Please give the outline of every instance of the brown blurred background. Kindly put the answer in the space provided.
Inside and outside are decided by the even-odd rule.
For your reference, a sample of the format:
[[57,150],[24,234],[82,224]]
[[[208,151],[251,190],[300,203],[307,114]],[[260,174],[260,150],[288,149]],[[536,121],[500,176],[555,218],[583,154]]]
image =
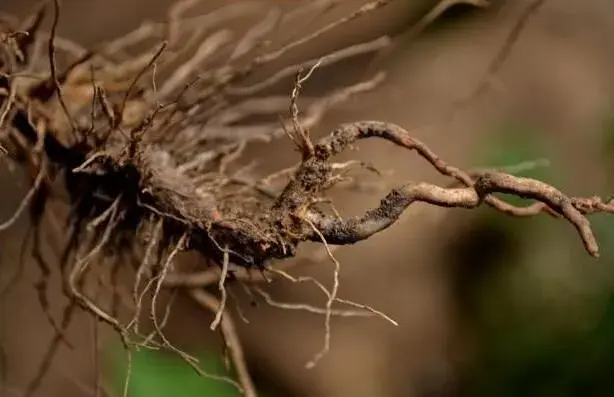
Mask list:
[[[240,333],[257,381],[268,385],[280,396],[376,396],[609,395],[614,393],[614,326],[610,306],[613,254],[612,219],[597,218],[598,237],[603,238],[603,258],[598,261],[587,258],[571,225],[547,219],[509,219],[490,211],[445,210],[415,206],[395,226],[364,243],[336,251],[342,266],[340,295],[386,312],[400,324],[397,328],[377,319],[333,319],[331,351],[314,370],[302,367],[321,346],[324,331],[322,317],[258,306],[244,309],[251,323],[240,325]],[[550,0],[531,19],[499,74],[502,90],[488,93],[449,125],[426,128],[446,116],[454,102],[475,88],[528,1],[496,1],[487,9],[455,5],[421,35],[410,40],[403,33],[439,2],[432,0],[398,0],[381,11],[336,30],[290,55],[288,60],[307,59],[342,46],[388,34],[395,35],[394,47],[374,63],[389,73],[384,86],[335,107],[314,133],[324,134],[339,123],[363,119],[387,120],[416,131],[415,135],[452,164],[468,168],[501,165],[547,157],[552,165],[536,174],[575,195],[612,194],[612,152],[604,152],[614,73],[614,4],[609,0]],[[2,396],[20,395],[39,363],[52,332],[37,303],[33,282],[39,270],[29,265],[19,286],[2,301],[6,383]],[[59,33],[87,46],[125,33],[145,19],[163,19],[170,0],[65,0]],[[41,388],[39,396],[92,395],[91,323],[81,315],[67,333],[75,349],[62,348]],[[390,183],[412,180],[442,181],[424,162],[390,145],[368,142],[354,156],[371,161],[381,170],[394,170]],[[183,300],[174,313],[169,335],[194,346],[209,339],[209,317]],[[26,224],[25,219],[9,233],[0,234],[0,282],[4,283],[15,269]],[[309,84],[314,91],[335,84],[335,76],[361,75],[368,60],[361,57],[318,72]],[[0,219],[8,218],[24,193],[23,179],[2,169]],[[265,169],[286,166],[297,160],[289,142],[282,140],[258,149]],[[276,282],[271,291],[281,301],[323,302],[314,288]],[[374,195],[340,192],[335,199],[344,214],[353,214],[379,202]],[[314,275],[328,283],[332,276],[332,265],[326,262],[299,267],[296,274]],[[23,17],[34,7],[31,0],[3,0],[0,9]],[[365,2],[347,0],[326,18],[347,13]],[[62,303],[56,278],[51,299],[52,311],[59,317]],[[227,2],[209,1],[195,12],[204,12]],[[261,2],[291,8],[301,1],[270,1]]]

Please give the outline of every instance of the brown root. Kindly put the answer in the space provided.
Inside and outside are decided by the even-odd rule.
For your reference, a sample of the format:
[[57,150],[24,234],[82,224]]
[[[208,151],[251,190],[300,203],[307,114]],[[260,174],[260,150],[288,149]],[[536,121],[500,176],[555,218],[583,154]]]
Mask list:
[[[333,257],[333,246],[358,243],[392,226],[410,205],[420,202],[441,207],[470,209],[485,204],[505,214],[522,217],[546,213],[565,219],[574,226],[588,254],[598,257],[598,245],[586,215],[596,212],[614,213],[614,201],[570,196],[545,183],[499,171],[466,172],[446,163],[436,153],[401,127],[381,121],[362,121],[344,124],[315,143],[309,133],[331,106],[376,87],[384,77],[383,73],[312,100],[301,116],[298,104],[300,90],[316,69],[348,57],[381,49],[391,43],[388,37],[350,47],[300,65],[293,65],[256,84],[246,85],[246,78],[263,65],[349,21],[388,4],[391,0],[372,1],[349,15],[314,32],[270,50],[266,38],[291,16],[272,12],[237,40],[227,31],[210,32],[219,20],[228,20],[244,12],[230,6],[205,17],[178,24],[180,17],[195,1],[178,2],[166,23],[145,25],[129,35],[90,52],[55,36],[61,7],[55,0],[53,26],[46,38],[48,63],[31,63],[41,57],[34,44],[42,41],[38,30],[46,8],[42,8],[23,33],[0,25],[0,142],[8,157],[37,175],[28,194],[10,219],[0,224],[0,232],[10,227],[28,206],[39,221],[51,198],[67,192],[69,238],[58,264],[70,302],[36,377],[28,389],[28,396],[37,390],[77,305],[116,329],[130,356],[131,346],[162,347],[177,353],[201,375],[231,383],[250,396],[256,395],[227,304],[227,285],[237,280],[250,286],[274,276],[315,283],[327,296],[326,308],[278,303],[257,286],[253,289],[273,306],[325,314],[325,346],[307,365],[313,367],[330,349],[331,315],[375,315],[397,324],[380,311],[338,297],[340,263]],[[424,182],[408,183],[390,191],[375,209],[345,220],[336,212],[326,192],[346,181],[345,173],[352,167],[375,168],[359,162],[334,163],[332,158],[366,138],[380,138],[417,154],[454,183],[446,187]],[[165,289],[184,291],[215,316],[210,329],[219,328],[225,339],[238,380],[205,374],[195,358],[174,346],[162,332],[169,316],[170,303],[161,321],[157,314],[159,295]],[[108,312],[84,291],[83,284],[92,266],[103,258],[119,258],[128,252],[137,260],[124,266],[134,271],[131,321],[121,321],[116,302]],[[302,155],[298,165],[261,178],[246,177],[237,163],[247,145],[255,140],[268,141],[283,136],[285,131]],[[317,281],[293,278],[283,270],[282,260],[295,257],[299,246],[307,241],[321,243],[335,266],[333,286],[330,291]],[[197,252],[216,266],[184,275],[174,269],[174,258],[186,251]],[[291,98],[259,96],[265,89],[296,72]],[[173,64],[179,42],[185,38],[202,43],[185,64]],[[153,296],[149,313],[155,329],[147,336],[140,335],[139,320],[147,293]],[[519,208],[494,195],[501,193],[532,199],[535,204]],[[154,38],[165,43],[129,57],[131,46]],[[253,115],[267,115],[272,120],[244,126],[239,123]],[[292,129],[280,126],[276,117],[289,108]],[[511,38],[512,44],[529,16],[542,2],[537,0]],[[41,303],[46,312],[46,282],[40,281]],[[124,265],[117,259],[111,270],[113,280]],[[358,311],[345,311],[332,306],[339,303],[356,307]],[[273,180],[289,177],[285,186],[274,185]],[[52,268],[41,262],[44,280]],[[205,289],[218,286],[219,299]],[[212,66],[200,75],[195,74],[204,64]],[[317,2],[323,10],[332,2]],[[325,211],[320,204],[331,204],[332,210]],[[483,7],[483,1],[469,2]],[[491,73],[500,67],[498,60]]]

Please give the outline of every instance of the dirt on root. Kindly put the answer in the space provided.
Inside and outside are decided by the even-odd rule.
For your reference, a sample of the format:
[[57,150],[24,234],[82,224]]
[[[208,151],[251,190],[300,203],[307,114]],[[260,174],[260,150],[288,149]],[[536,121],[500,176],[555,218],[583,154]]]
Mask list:
[[[293,389],[296,396],[302,389],[306,395],[406,395],[408,389],[427,395],[432,389],[453,390],[455,373],[451,368],[454,357],[446,350],[453,327],[453,316],[446,275],[436,253],[442,243],[439,238],[442,218],[434,209],[362,245],[340,250],[339,259],[344,265],[342,290],[343,294],[387,311],[404,326],[398,330],[368,321],[349,325],[335,321],[333,351],[313,372],[302,370],[302,364],[319,346],[323,329],[321,320],[289,315],[265,308],[250,312],[251,324],[239,326],[250,359]],[[589,145],[577,135],[607,98],[604,88],[609,85],[613,55],[597,33],[580,33],[581,26],[597,26],[601,32],[612,28],[613,23],[602,10],[606,2],[595,2],[590,8],[578,0],[547,5],[533,21],[518,46],[504,76],[518,112],[528,109],[531,116],[549,124],[553,135],[548,137],[565,157],[578,159],[590,157],[590,152],[576,149]],[[395,54],[383,63],[389,74],[386,84],[374,93],[367,93],[335,110],[313,134],[325,134],[339,123],[363,118],[384,119],[409,127],[423,125],[445,110],[451,98],[460,96],[482,75],[482,71],[500,44],[500,39],[519,12],[515,7],[506,7],[498,14],[485,12],[468,21],[462,37],[452,28],[435,29],[428,35],[410,45],[397,46]],[[32,378],[33,362],[38,362],[52,334],[47,322],[42,321],[38,304],[32,293],[31,280],[39,278],[36,270],[27,270],[24,279],[5,304],[11,308],[7,331],[8,384],[18,388]],[[74,394],[91,377],[89,362],[89,320],[79,317],[66,336],[78,349],[62,349],[44,383],[44,392]],[[106,37],[110,30],[123,31],[142,18],[143,9],[122,4],[126,11],[106,18],[92,5],[84,12],[84,5],[65,2],[62,33],[92,43]],[[453,129],[415,132],[453,163],[468,164],[473,143],[489,132],[478,127],[487,118],[476,115],[458,122]],[[378,162],[379,168],[396,168],[395,180],[431,178],[427,168],[412,161],[401,151],[392,153],[390,147],[376,145],[362,150],[358,157]],[[211,319],[186,302],[182,302],[168,331],[169,338],[182,338],[186,345],[200,343]],[[289,142],[281,140],[249,150],[246,155],[260,158],[276,157],[262,168],[276,169],[291,165],[299,158]],[[365,63],[361,59],[315,75],[311,83],[319,89],[330,84],[336,74],[361,73]],[[9,258],[19,258],[19,235],[27,229],[24,221],[15,229],[12,243],[3,237],[3,269]],[[359,199],[342,192],[338,199],[346,213],[357,212],[373,202],[372,196]],[[292,301],[318,299],[310,290],[292,287],[273,289],[278,295]],[[373,37],[385,30],[396,31],[400,19],[392,16],[373,28]],[[2,213],[8,215],[22,196],[23,191],[3,200]],[[335,39],[325,39],[331,48],[354,39],[353,33],[345,32]],[[300,51],[295,57],[309,57],[324,50],[323,43]],[[304,271],[312,275],[328,276],[329,266],[322,264]],[[146,6],[149,17],[163,16],[165,5]],[[58,316],[63,298],[51,295],[52,312]],[[354,31],[366,36],[372,31],[356,24]],[[547,61],[534,56],[547,50],[551,56]],[[554,112],[560,117],[551,118],[554,97],[559,103]],[[108,183],[114,187],[125,184],[114,177]],[[543,87],[536,93],[531,83],[538,80]],[[97,15],[87,25],[85,15]],[[116,175],[130,177],[127,168]],[[576,186],[581,187],[589,181],[579,179]],[[47,247],[43,256],[56,255]],[[378,266],[377,277],[373,275],[372,266]],[[202,214],[190,215],[186,216],[202,219]],[[125,230],[128,234],[134,231],[134,225]],[[13,179],[7,180],[2,185],[14,184]],[[561,25],[574,28],[572,34]],[[80,186],[79,195],[89,188]],[[92,27],[94,22],[105,29]]]

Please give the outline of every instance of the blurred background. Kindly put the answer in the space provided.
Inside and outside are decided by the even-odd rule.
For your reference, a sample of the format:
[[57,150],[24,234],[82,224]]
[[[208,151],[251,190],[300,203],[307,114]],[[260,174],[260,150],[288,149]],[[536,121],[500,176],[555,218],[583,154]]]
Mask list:
[[[547,396],[614,395],[614,218],[596,215],[591,218],[602,249],[601,260],[590,259],[570,224],[543,216],[530,219],[514,219],[488,209],[465,211],[416,206],[407,212],[400,223],[365,242],[335,252],[342,266],[340,296],[380,309],[399,322],[398,328],[378,319],[333,318],[331,351],[313,370],[304,369],[305,362],[321,348],[325,328],[322,316],[251,305],[243,298],[243,310],[250,324],[237,321],[251,371],[262,396],[364,397],[499,396]],[[609,0],[549,0],[532,16],[498,75],[498,84],[449,123],[443,123],[457,100],[466,96],[478,85],[529,1],[495,0],[485,9],[463,4],[454,5],[416,37],[407,33],[439,0],[396,0],[390,6],[331,32],[292,53],[273,68],[386,34],[395,36],[393,48],[374,58],[360,56],[318,71],[306,87],[314,93],[335,85],[339,78],[361,77],[367,68],[381,68],[388,73],[386,82],[374,91],[360,95],[332,109],[313,134],[324,135],[340,123],[364,119],[386,120],[407,128],[450,163],[464,168],[510,166],[545,158],[551,165],[519,172],[548,181],[574,196],[613,195],[614,161],[614,45],[614,4]],[[20,396],[35,373],[53,333],[39,306],[34,285],[39,270],[26,259],[24,275],[8,295],[0,296],[1,396]],[[38,396],[91,396],[97,369],[102,367],[113,392],[121,382],[124,357],[110,333],[104,330],[99,363],[92,356],[93,331],[90,317],[79,315],[66,333],[73,349],[62,346],[40,388]],[[87,46],[125,34],[146,19],[163,20],[171,0],[64,0],[59,33]],[[131,396],[233,396],[237,393],[221,384],[197,378],[188,366],[158,351],[143,351],[136,355]],[[187,300],[179,299],[167,331],[171,339],[200,353],[205,366],[212,371],[222,371],[220,341],[207,328],[212,317]],[[375,163],[391,184],[412,180],[443,182],[423,161],[393,146],[371,141],[351,156]],[[9,282],[17,269],[27,225],[26,217],[8,233],[0,234],[0,287]],[[27,190],[25,178],[4,168],[0,172],[0,220],[10,216]],[[293,164],[298,157],[287,140],[256,147],[249,155],[260,160],[262,169],[273,170]],[[322,303],[324,298],[315,288],[276,281],[270,291],[279,301]],[[380,196],[340,191],[334,198],[342,214],[353,214],[377,204]],[[293,274],[314,276],[329,284],[333,265],[324,261],[297,267]],[[24,17],[36,4],[29,0],[1,0],[0,11]],[[310,22],[315,28],[362,5],[365,1],[347,0],[325,17]],[[52,313],[59,318],[64,302],[57,277],[52,280],[50,303]],[[271,5],[291,9],[303,1],[261,1],[264,13]],[[193,10],[202,13],[229,2],[210,0]],[[279,88],[290,93],[291,80]]]

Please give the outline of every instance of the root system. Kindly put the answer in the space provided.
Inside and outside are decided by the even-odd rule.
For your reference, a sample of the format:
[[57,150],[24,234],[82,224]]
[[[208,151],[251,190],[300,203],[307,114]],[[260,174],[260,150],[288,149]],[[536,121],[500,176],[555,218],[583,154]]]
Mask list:
[[[249,396],[255,395],[226,303],[225,283],[241,279],[250,284],[278,275],[298,281],[281,269],[280,260],[295,257],[300,244],[310,241],[323,244],[336,266],[334,287],[331,292],[318,283],[328,297],[327,308],[286,305],[326,315],[327,338],[324,349],[308,364],[312,366],[328,351],[331,315],[385,315],[367,306],[349,302],[337,297],[338,265],[330,246],[358,243],[392,226],[409,205],[419,202],[442,207],[473,208],[484,205],[513,216],[531,216],[542,212],[567,220],[575,228],[589,255],[598,256],[598,246],[586,215],[599,211],[614,212],[613,201],[570,196],[543,182],[494,171],[468,173],[450,165],[399,126],[379,121],[360,121],[341,125],[327,136],[314,142],[309,133],[329,108],[353,95],[375,88],[384,78],[383,71],[351,86],[341,87],[320,98],[300,98],[308,104],[301,113],[297,104],[301,89],[317,68],[356,55],[377,51],[391,43],[387,37],[349,47],[317,59],[287,68],[251,85],[244,82],[261,66],[347,22],[387,5],[390,1],[372,1],[346,17],[291,42],[274,45],[267,38],[281,26],[295,21],[304,12],[326,12],[335,1],[313,1],[288,13],[272,10],[241,36],[221,26],[225,21],[259,11],[243,4],[232,4],[205,16],[187,17],[187,12],[197,1],[179,1],[164,23],[147,23],[123,37],[88,50],[56,35],[61,6],[57,0],[18,24],[0,23],[0,137],[5,159],[29,170],[33,185],[12,218],[0,224],[0,232],[9,228],[23,212],[29,211],[35,239],[33,250],[42,274],[38,287],[41,303],[46,310],[46,280],[51,271],[61,271],[70,302],[59,325],[50,319],[58,334],[40,371],[28,389],[30,395],[36,391],[77,305],[114,327],[128,346],[162,346],[179,354],[205,377],[194,358],[174,347],[162,332],[167,316],[157,319],[157,297],[162,289],[184,290],[197,302],[216,315],[211,329],[222,329],[239,382],[226,378]],[[330,209],[327,191],[349,178],[348,171],[366,166],[359,162],[334,162],[334,157],[368,137],[387,141],[407,151],[416,153],[454,183],[446,187],[423,182],[410,183],[391,190],[376,207],[362,215],[344,220]],[[112,273],[127,266],[135,277],[131,296],[125,297],[134,312],[132,321],[122,321],[113,310],[103,309],[83,288],[86,275],[95,266],[107,266]],[[266,142],[286,135],[300,152],[300,162],[294,167],[263,178],[254,178],[251,165],[241,164],[242,152],[251,142]],[[48,227],[68,228],[69,235],[55,265],[38,253],[44,218]],[[197,251],[208,265],[193,273],[181,273],[172,266],[178,252]],[[146,294],[151,294],[152,336],[141,335],[138,321]],[[289,76],[297,76],[290,98],[265,95],[266,89]],[[536,200],[530,207],[516,207],[495,196],[499,192]],[[50,33],[41,31],[41,23],[50,12],[54,21]],[[67,203],[69,211],[63,220],[53,202]],[[274,306],[284,307],[255,286],[255,290]],[[265,114],[271,121],[256,123],[243,121]],[[354,306],[354,311],[336,309],[334,303]],[[276,117],[287,112],[291,115],[280,123]]]

